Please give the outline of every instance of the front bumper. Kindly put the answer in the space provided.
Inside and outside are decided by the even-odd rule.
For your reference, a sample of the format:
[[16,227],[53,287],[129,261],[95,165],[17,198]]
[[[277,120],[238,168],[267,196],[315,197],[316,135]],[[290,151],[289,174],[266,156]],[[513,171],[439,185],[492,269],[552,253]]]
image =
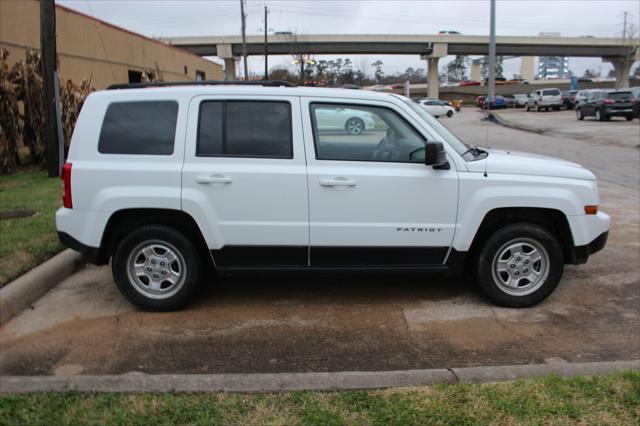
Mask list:
[[574,249],[574,255],[573,264],[581,264],[586,263],[590,255],[595,253],[601,250],[605,247],[608,237],[610,231],[606,231],[601,234],[596,238],[588,244],[581,246],[576,246]]

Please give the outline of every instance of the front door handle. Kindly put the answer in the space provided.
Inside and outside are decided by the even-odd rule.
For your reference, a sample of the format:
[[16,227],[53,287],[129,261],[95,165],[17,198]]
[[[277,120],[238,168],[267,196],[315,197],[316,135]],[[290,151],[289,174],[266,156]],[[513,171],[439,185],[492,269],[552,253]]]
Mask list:
[[320,179],[320,185],[326,187],[351,187],[356,186],[356,181],[343,177],[339,177],[331,179],[326,178],[324,179]]
[[211,175],[209,176],[200,176],[196,178],[196,182],[200,184],[229,184],[232,182],[232,178],[230,177],[225,176],[221,175]]

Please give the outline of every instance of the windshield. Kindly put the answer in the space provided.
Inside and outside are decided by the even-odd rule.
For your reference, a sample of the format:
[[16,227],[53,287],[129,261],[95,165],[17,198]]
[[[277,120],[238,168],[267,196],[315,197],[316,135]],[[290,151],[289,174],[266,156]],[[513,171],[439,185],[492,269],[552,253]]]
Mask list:
[[443,140],[451,146],[461,155],[469,150],[470,146],[461,141],[447,128],[436,119],[428,113],[420,106],[409,99],[403,96],[396,95],[396,97],[400,99],[419,115],[423,119],[443,138]]

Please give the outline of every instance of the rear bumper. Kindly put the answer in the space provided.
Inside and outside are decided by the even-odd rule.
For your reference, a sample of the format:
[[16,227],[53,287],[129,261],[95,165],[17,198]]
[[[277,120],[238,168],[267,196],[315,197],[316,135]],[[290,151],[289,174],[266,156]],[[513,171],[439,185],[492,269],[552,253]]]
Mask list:
[[626,116],[633,115],[633,110],[632,108],[624,109],[612,109],[604,108],[603,110],[603,114],[607,116]]
[[101,265],[106,263],[106,259],[101,254],[101,250],[97,247],[93,247],[86,245],[64,232],[58,231],[58,236],[63,245],[68,247],[81,253],[84,260],[90,263]]
[[587,262],[589,256],[601,250],[605,247],[608,238],[609,232],[608,230],[600,235],[588,244],[581,246],[576,246],[574,249],[574,255],[573,264],[582,264]]

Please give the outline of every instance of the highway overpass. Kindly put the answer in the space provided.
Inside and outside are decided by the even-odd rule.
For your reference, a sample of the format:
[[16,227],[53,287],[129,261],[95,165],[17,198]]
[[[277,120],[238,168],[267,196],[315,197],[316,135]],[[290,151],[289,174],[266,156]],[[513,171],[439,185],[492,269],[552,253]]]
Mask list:
[[[437,98],[438,82],[437,68],[439,58],[449,55],[487,55],[489,47],[489,36],[456,35],[301,35],[269,35],[268,40],[268,51],[270,55],[300,54],[331,54],[335,55],[358,54],[416,54],[428,61],[429,94]],[[497,36],[496,41],[496,54],[502,56],[521,56],[526,57],[545,56],[600,57],[612,63],[616,71],[618,88],[628,84],[629,71],[634,61],[640,59],[640,41],[615,38],[520,36]],[[225,60],[225,78],[235,78],[235,58],[242,56],[242,40],[240,36],[170,37],[164,41],[202,56],[217,56]],[[247,36],[247,55],[264,55],[264,36]]]

